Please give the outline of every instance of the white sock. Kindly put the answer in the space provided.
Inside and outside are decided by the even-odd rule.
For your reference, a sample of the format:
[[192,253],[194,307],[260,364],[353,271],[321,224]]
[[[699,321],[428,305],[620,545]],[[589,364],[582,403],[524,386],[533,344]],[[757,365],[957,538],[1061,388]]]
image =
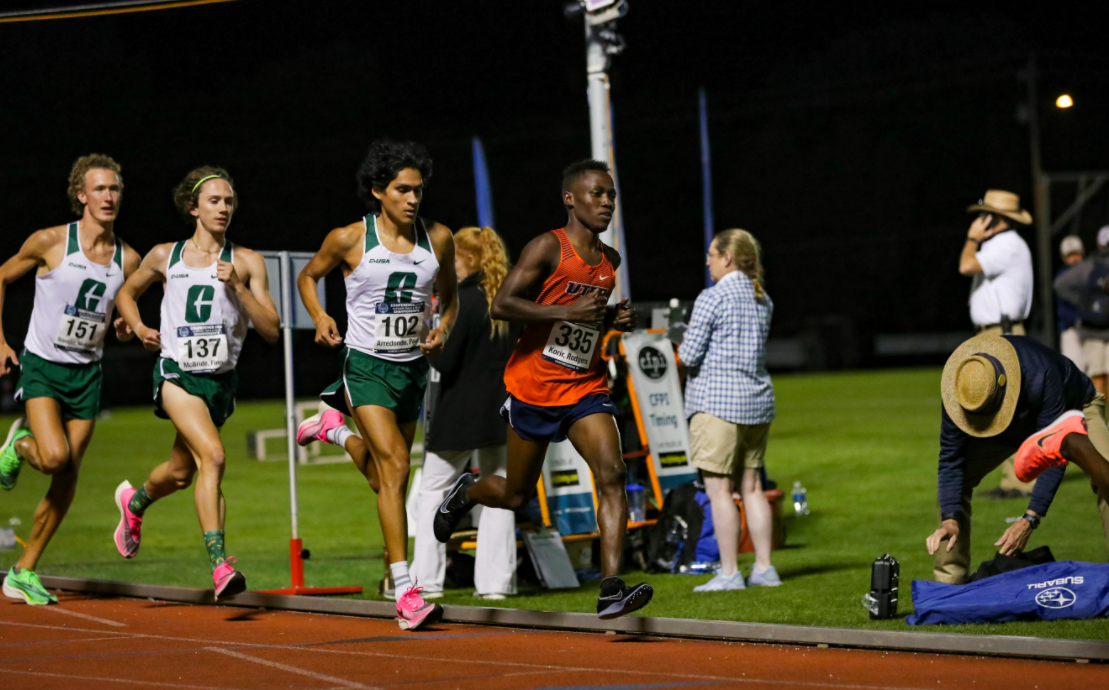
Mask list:
[[326,432],[326,437],[328,442],[341,447],[345,447],[345,441],[353,434],[345,424],[336,427]]
[[409,567],[407,561],[396,562],[389,565],[392,576],[395,590],[395,599],[399,601],[404,592],[412,586],[409,571]]

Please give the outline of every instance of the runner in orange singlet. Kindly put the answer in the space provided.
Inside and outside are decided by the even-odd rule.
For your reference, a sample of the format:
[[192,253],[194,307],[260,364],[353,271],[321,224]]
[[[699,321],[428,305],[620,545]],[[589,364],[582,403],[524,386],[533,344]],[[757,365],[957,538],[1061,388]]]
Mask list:
[[626,472],[599,343],[608,326],[626,332],[635,328],[635,316],[626,299],[613,307],[606,307],[620,262],[620,254],[600,241],[600,234],[609,227],[615,207],[616,189],[606,164],[586,159],[564,170],[562,196],[568,215],[566,227],[538,236],[527,245],[496,296],[490,310],[491,317],[528,324],[505,370],[505,385],[510,394],[501,411],[508,424],[506,477],[490,476],[476,482],[469,472],[461,476],[440,506],[434,524],[436,539],[446,543],[463,516],[475,505],[515,510],[526,504],[534,492],[549,443],[569,440],[591,468],[599,494],[598,525],[601,533],[602,579],[597,609],[600,618],[615,618],[644,607],[654,594],[648,583],[629,587],[617,576],[627,521],[625,484]]

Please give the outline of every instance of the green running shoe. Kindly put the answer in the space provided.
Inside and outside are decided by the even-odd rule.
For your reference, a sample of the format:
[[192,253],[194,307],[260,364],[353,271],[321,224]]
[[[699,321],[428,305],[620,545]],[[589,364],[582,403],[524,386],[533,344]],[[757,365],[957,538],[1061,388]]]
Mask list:
[[27,426],[25,418],[19,418],[13,424],[4,443],[0,448],[0,487],[6,490],[13,489],[17,481],[24,460],[18,455],[14,446],[15,442],[21,438],[32,435],[30,430]]
[[2,590],[4,595],[13,599],[23,599],[28,605],[45,605],[58,603],[57,597],[47,591],[43,586],[38,577],[33,571],[23,570],[16,572],[14,565],[3,581]]

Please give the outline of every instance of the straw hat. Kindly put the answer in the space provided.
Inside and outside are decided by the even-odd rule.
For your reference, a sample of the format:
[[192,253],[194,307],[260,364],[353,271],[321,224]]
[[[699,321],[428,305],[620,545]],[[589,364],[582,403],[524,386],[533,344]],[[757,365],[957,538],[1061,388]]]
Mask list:
[[988,190],[983,198],[978,203],[968,207],[968,212],[983,212],[999,214],[1024,225],[1030,225],[1033,219],[1027,210],[1021,209],[1019,196],[1011,192],[999,190]]
[[974,437],[993,437],[1004,431],[1012,422],[1021,386],[1021,374],[1019,360],[1014,347],[1005,339],[996,335],[978,335],[964,342],[950,356],[944,368],[941,381],[941,393],[945,410],[959,428]]

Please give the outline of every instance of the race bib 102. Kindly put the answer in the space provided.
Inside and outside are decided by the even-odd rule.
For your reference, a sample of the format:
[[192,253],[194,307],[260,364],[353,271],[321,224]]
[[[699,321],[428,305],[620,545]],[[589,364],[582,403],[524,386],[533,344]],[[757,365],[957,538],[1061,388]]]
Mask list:
[[375,326],[374,331],[375,342],[373,348],[374,352],[401,352],[410,351],[419,346],[424,318],[424,302],[394,303],[381,302],[376,305],[374,319]]
[[101,346],[107,329],[106,324],[106,314],[82,310],[72,305],[66,305],[54,343],[58,349],[77,352],[94,352]]
[[177,364],[182,371],[191,372],[214,372],[224,366],[229,360],[228,344],[225,325],[220,324],[180,327],[177,331]]
[[577,371],[587,371],[592,360],[593,354],[600,337],[600,330],[593,326],[562,321],[553,324],[548,340],[542,352],[542,357],[547,360]]

